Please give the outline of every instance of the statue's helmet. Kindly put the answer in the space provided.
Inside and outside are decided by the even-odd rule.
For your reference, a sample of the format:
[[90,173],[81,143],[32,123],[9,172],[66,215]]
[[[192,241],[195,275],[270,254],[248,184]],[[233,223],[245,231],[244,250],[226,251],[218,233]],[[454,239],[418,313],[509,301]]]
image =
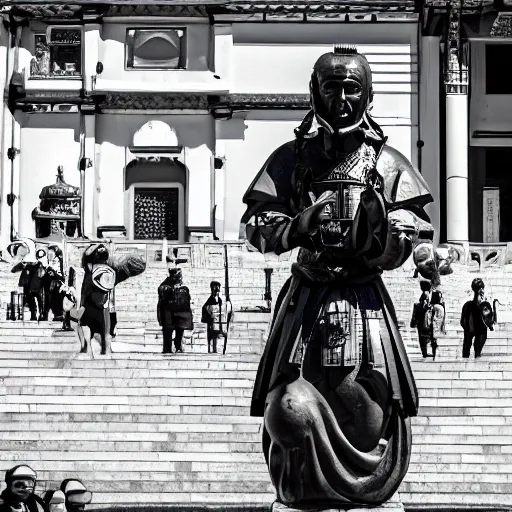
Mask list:
[[343,134],[352,132],[360,126],[373,100],[372,73],[367,59],[352,46],[335,46],[334,51],[322,55],[315,63],[311,77],[310,86],[311,101],[318,123],[333,133]]

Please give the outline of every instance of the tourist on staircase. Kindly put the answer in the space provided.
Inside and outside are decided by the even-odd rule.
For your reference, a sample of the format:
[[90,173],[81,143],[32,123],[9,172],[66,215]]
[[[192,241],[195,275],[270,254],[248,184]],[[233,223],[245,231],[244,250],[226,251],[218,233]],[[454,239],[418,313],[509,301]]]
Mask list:
[[431,282],[423,279],[420,283],[420,287],[422,291],[418,302],[414,305],[413,316],[411,322],[411,327],[417,327],[418,339],[423,358],[429,357],[428,350],[427,350],[429,343],[433,348],[432,329],[431,289]]
[[182,342],[184,331],[193,329],[193,317],[190,302],[191,302],[189,288],[183,285],[182,276],[182,272],[180,268],[175,267],[168,269],[169,275],[159,286],[158,291],[157,319],[159,324],[162,328],[163,340],[163,354],[172,353],[172,335],[175,330],[175,335],[174,344],[176,353],[183,352]]
[[0,512],[48,512],[48,508],[44,501],[34,493],[37,476],[35,471],[27,465],[18,465],[7,471],[5,477],[6,488],[0,496],[1,500],[0,505]]
[[43,284],[45,295],[45,305],[47,310],[51,309],[53,316],[53,321],[63,321],[63,299],[60,290],[61,287],[64,282],[64,276],[62,255],[62,251],[55,243],[48,246],[47,260],[48,258],[48,265],[46,269],[46,273]]
[[438,339],[440,335],[445,335],[446,331],[445,327],[446,323],[446,312],[441,290],[436,290],[432,292],[431,305],[432,310],[431,315],[432,332],[431,336],[432,356],[435,361],[438,345]]
[[460,324],[464,331],[462,358],[469,358],[474,337],[474,350],[475,358],[479,358],[487,338],[487,326],[484,321],[480,307],[484,300],[484,294],[485,284],[481,278],[475,278],[472,282],[471,287],[474,294],[473,299],[465,303],[462,309]]
[[202,307],[202,314],[201,321],[207,325],[207,330],[208,352],[217,353],[217,341],[220,339],[224,340],[227,335],[227,331],[224,327],[226,323],[229,312],[226,308],[230,308],[230,303],[225,303],[220,296],[221,284],[217,281],[212,281],[210,284],[211,294]]

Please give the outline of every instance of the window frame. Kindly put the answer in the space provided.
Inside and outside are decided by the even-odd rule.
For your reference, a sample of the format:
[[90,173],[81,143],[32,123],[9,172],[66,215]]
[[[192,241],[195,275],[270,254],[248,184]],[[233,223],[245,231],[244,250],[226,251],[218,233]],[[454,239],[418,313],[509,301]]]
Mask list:
[[[30,65],[29,68],[28,80],[82,80],[83,78],[84,55],[83,38],[84,34],[82,25],[59,25],[48,25],[45,30],[38,30],[32,33],[33,48],[33,52],[31,60],[35,57],[36,49],[36,38],[39,36],[45,36],[46,40],[46,44],[50,50],[51,44],[51,34],[54,29],[77,30],[80,32],[80,42],[78,46],[80,47],[80,75],[57,75],[50,73],[47,76],[39,75],[34,76],[30,74]],[[50,66],[52,67],[51,53],[50,51]]]
[[[506,46],[510,47],[510,52],[512,55],[512,40],[508,40],[505,42],[501,41],[491,42],[486,42],[484,51],[485,59],[485,95],[494,96],[505,96],[512,95],[512,85],[510,85],[510,92],[489,92],[488,75],[489,64],[488,61],[488,52],[491,47],[502,47]],[[504,80],[505,84],[509,81]]]
[[[140,26],[127,27],[126,31],[124,49],[125,47],[124,65],[125,71],[186,71],[188,68],[188,30],[186,26],[173,26],[163,25],[161,26],[153,26],[149,27],[145,26],[140,27]],[[129,59],[129,39],[133,37],[128,33],[131,31],[138,31],[136,30],[145,31],[152,31],[179,30],[183,31],[183,35],[180,40],[185,39],[184,51],[185,54],[182,58],[181,53],[179,59],[182,59],[183,65],[182,67],[173,68],[162,66],[145,66],[131,67],[128,65]],[[183,48],[183,42],[181,45],[180,52]]]

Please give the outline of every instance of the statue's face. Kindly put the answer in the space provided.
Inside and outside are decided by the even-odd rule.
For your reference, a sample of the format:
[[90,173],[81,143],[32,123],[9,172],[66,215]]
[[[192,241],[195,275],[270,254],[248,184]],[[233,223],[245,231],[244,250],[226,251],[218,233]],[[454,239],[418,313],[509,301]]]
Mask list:
[[317,111],[334,129],[338,130],[357,125],[361,120],[368,106],[371,92],[371,71],[365,58],[359,55],[344,55],[326,54],[319,59],[315,65],[315,70],[318,87],[318,96],[321,104],[317,106]]

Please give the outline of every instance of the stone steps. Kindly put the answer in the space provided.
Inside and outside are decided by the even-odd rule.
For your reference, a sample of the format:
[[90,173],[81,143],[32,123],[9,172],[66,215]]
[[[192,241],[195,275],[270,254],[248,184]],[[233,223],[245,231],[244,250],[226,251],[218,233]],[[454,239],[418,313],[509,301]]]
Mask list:
[[407,507],[427,509],[432,506],[437,509],[455,503],[465,507],[476,507],[483,504],[490,509],[496,506],[511,506],[510,485],[512,478],[512,409],[509,404],[512,393],[512,357],[507,361],[491,359],[487,360],[483,356],[480,360],[428,361],[411,361],[420,397],[420,415],[412,420],[413,432],[413,450],[409,470],[400,488],[400,495]]

